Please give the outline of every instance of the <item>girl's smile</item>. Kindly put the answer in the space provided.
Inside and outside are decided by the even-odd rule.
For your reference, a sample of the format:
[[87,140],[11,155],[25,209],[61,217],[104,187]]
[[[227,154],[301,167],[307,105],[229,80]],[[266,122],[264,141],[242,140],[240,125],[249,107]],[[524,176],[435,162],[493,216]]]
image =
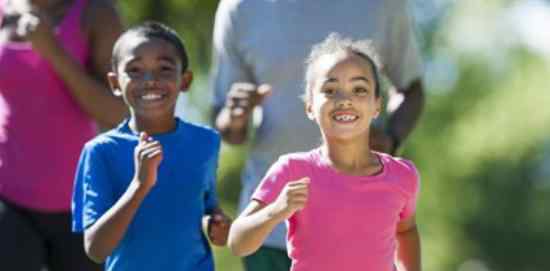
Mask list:
[[380,101],[375,92],[376,86],[376,79],[369,62],[356,54],[348,52],[329,54],[320,58],[314,67],[315,79],[311,87],[310,94],[305,106],[309,118],[317,122],[325,139],[359,139],[363,143],[368,136],[370,123],[377,116],[381,106]]

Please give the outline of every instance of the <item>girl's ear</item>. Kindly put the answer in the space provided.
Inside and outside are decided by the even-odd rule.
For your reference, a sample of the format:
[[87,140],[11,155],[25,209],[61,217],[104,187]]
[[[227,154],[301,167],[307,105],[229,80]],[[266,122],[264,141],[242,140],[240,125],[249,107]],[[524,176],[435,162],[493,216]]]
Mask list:
[[113,92],[113,95],[118,97],[122,96],[122,91],[121,91],[119,83],[117,74],[113,72],[108,72],[107,75],[107,79],[112,92]]
[[193,75],[192,71],[186,70],[182,75],[182,79],[180,87],[181,91],[184,92],[188,91],[191,84],[193,80]]
[[308,101],[306,101],[305,104],[305,111],[307,116],[310,120],[315,121],[315,117],[312,110],[312,106],[310,102]]
[[375,98],[375,113],[373,117],[373,119],[377,118],[379,116],[382,109],[382,97],[380,96]]

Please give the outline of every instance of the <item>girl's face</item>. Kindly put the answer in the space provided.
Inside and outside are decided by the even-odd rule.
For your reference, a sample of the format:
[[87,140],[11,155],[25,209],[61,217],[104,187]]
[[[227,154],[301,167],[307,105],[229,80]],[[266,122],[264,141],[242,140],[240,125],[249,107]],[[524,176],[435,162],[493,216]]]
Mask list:
[[376,78],[369,62],[363,58],[351,52],[340,52],[340,53],[325,55],[319,58],[313,65],[313,80],[310,84],[311,89],[306,101],[306,112],[309,118],[313,120],[318,124],[325,139],[351,140],[368,137],[369,127],[373,118],[377,117],[381,107],[380,98],[375,95]]
[[191,78],[190,72],[183,72],[180,58],[174,46],[168,42],[157,38],[151,38],[138,35],[134,35],[126,38],[123,45],[119,51],[119,60],[116,73],[110,73],[109,78],[112,88],[115,89],[115,94],[122,95],[132,114],[144,118],[151,119],[166,116],[172,116],[174,112],[177,98],[180,90],[185,90],[190,82]]

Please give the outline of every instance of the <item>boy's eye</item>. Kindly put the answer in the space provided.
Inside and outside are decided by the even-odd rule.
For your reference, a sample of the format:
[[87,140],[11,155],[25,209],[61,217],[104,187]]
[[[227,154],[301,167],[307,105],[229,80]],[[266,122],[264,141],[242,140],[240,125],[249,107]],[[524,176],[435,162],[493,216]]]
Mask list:
[[131,75],[139,74],[142,71],[137,67],[131,67],[127,69],[126,72]]
[[161,71],[165,72],[169,71],[173,71],[175,69],[171,66],[162,66],[161,69]]

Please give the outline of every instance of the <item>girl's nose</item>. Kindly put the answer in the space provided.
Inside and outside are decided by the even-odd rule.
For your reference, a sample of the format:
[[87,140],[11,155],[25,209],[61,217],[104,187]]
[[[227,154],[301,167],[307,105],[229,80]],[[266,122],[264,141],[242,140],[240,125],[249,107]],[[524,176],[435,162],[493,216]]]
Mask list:
[[338,92],[336,96],[336,106],[340,108],[343,107],[350,107],[352,104],[351,98],[347,95],[345,93],[339,92]]

